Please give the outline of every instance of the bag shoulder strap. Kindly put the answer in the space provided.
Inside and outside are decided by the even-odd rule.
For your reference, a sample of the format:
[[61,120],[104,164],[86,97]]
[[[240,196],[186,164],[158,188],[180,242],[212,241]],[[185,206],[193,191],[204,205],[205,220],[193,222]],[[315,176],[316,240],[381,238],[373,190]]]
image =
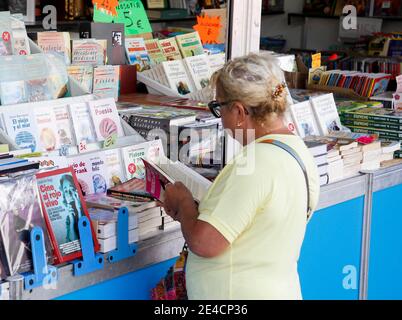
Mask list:
[[312,209],[310,203],[310,195],[309,180],[307,171],[303,161],[301,159],[295,150],[288,145],[280,141],[271,139],[267,139],[267,140],[262,141],[259,143],[264,143],[274,145],[282,149],[292,156],[298,163],[302,170],[304,175],[307,189],[307,221],[310,217],[312,212]]

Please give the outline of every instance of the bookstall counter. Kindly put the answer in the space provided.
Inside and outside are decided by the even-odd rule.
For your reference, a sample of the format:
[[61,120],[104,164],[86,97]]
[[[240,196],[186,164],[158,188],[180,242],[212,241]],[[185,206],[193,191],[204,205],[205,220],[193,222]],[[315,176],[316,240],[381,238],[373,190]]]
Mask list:
[[[318,209],[314,214],[308,226],[300,257],[299,271],[304,299],[391,299],[402,298],[402,234],[402,216],[397,199],[402,192],[402,164],[384,169],[366,173],[322,187]],[[56,288],[40,288],[30,291],[22,290],[22,280],[6,283],[10,287],[9,294],[11,299],[148,299],[150,290],[165,274],[182,248],[184,241],[180,229],[161,234],[139,243],[138,253],[133,257],[113,264],[105,263],[104,269],[84,276],[74,277],[72,271],[72,265],[66,265],[59,268],[59,279]]]

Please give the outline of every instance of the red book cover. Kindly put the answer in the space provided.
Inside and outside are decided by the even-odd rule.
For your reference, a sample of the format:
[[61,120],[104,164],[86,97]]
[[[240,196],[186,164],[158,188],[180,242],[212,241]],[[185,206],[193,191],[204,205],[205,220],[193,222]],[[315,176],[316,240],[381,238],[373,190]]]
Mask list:
[[[58,264],[70,261],[82,257],[81,244],[79,238],[78,225],[78,221],[82,216],[86,216],[90,220],[83,196],[73,169],[71,167],[37,174],[37,182],[42,208],[55,256],[55,263]],[[95,252],[99,251],[99,245],[92,224],[90,223],[94,244]]]

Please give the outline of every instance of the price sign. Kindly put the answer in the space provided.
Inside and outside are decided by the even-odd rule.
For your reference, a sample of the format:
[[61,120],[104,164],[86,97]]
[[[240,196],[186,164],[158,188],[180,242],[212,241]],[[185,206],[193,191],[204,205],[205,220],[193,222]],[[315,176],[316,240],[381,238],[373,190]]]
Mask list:
[[197,16],[197,24],[192,28],[199,33],[201,40],[203,44],[217,44],[220,34],[222,26],[220,20],[220,16],[211,17],[206,14],[203,16]]
[[93,18],[95,22],[112,23],[121,23],[125,25],[125,35],[134,35],[153,32],[147,16],[146,12],[142,3],[140,0],[126,0],[124,1],[119,1],[115,7],[116,15],[112,15],[111,11],[100,9],[97,7],[94,8],[94,16]]
[[87,142],[86,140],[82,140],[79,144],[79,151],[80,153],[88,151],[87,150]]

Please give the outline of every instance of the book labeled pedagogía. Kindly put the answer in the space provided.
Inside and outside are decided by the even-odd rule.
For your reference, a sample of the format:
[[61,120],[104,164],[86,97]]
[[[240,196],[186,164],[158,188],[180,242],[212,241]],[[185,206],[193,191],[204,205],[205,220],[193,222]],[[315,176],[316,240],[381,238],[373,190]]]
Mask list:
[[[78,225],[79,219],[84,216],[90,220],[86,206],[73,169],[71,167],[47,172],[39,173],[36,175],[41,203],[47,227],[55,254],[56,264],[62,263],[76,259],[82,256],[79,230]],[[90,226],[94,243],[95,253],[100,249],[92,226]]]

